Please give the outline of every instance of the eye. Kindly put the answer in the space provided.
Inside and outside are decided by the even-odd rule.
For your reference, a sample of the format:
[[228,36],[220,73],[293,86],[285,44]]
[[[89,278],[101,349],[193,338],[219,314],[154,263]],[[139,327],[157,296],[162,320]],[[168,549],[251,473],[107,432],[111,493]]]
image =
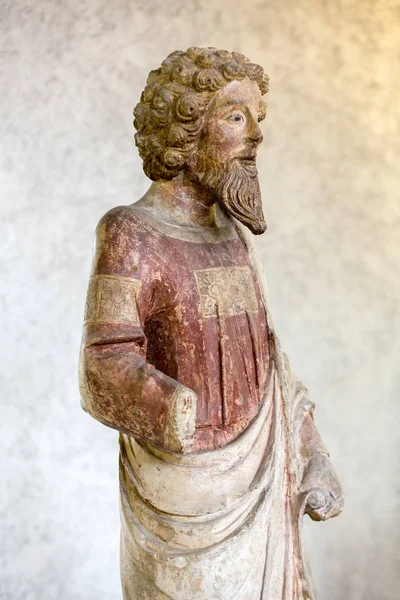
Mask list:
[[263,115],[259,115],[258,118],[258,122],[262,122],[263,121],[265,117]]
[[244,119],[243,115],[239,113],[234,113],[228,116],[228,120],[231,121],[238,123],[243,121]]

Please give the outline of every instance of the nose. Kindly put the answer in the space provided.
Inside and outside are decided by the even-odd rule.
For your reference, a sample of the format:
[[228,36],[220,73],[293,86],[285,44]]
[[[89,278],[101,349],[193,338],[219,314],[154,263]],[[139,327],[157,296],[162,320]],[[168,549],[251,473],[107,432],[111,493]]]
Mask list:
[[260,145],[263,140],[263,136],[258,120],[252,119],[247,133],[249,141],[253,142],[255,144]]

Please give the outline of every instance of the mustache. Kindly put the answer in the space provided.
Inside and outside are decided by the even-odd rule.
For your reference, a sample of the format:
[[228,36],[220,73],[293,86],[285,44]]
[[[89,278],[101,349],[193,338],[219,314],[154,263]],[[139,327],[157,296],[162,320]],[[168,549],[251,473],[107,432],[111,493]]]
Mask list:
[[[243,156],[237,157],[234,159],[232,159],[232,162],[235,166],[237,165],[246,171],[246,176],[252,178],[258,178],[258,172],[256,164],[256,157],[249,155],[245,155]],[[232,163],[231,167],[232,169]]]

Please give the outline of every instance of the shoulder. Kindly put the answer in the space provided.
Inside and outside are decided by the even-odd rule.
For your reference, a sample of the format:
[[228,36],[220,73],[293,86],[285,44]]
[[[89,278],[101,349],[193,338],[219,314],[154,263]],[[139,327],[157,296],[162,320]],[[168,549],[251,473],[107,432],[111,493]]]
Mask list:
[[118,206],[108,211],[100,220],[96,229],[94,259],[95,269],[104,272],[128,268],[131,263],[136,262],[141,251],[147,245],[146,241],[147,235],[140,218],[133,206]]
[[127,205],[125,206],[118,206],[113,208],[103,215],[96,228],[96,235],[99,236],[105,235],[110,236],[118,236],[134,232],[140,225],[140,217],[135,209],[133,205]]
[[117,206],[109,211],[100,219],[96,229],[96,246],[133,247],[144,244],[148,245],[149,239],[154,233],[154,232],[136,205]]

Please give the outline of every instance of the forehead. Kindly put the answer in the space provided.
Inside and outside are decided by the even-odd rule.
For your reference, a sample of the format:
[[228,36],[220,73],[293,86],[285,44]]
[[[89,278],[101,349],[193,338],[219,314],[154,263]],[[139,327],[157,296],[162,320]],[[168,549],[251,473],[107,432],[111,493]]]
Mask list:
[[256,110],[260,109],[265,110],[266,104],[262,97],[260,90],[256,82],[246,79],[239,81],[232,81],[224,87],[216,92],[213,99],[213,109],[216,110],[231,106],[247,106]]

